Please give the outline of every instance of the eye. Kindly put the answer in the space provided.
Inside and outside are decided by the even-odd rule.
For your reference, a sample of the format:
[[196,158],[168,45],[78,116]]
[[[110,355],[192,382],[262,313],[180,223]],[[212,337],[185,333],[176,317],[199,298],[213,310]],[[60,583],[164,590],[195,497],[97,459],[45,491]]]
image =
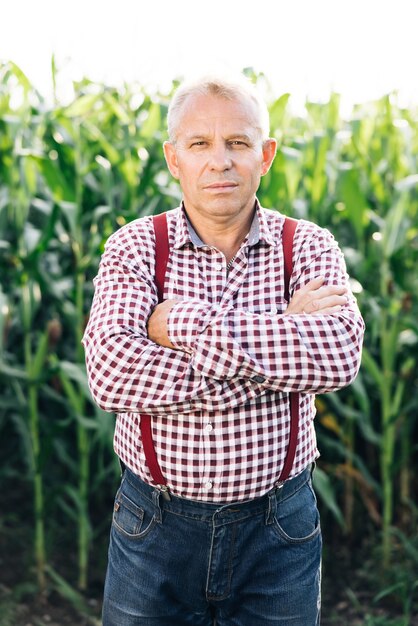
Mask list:
[[233,140],[229,142],[229,144],[230,146],[240,148],[248,147],[248,144],[245,142],[241,140]]
[[207,142],[203,141],[196,141],[192,143],[190,147],[201,147],[205,146]]

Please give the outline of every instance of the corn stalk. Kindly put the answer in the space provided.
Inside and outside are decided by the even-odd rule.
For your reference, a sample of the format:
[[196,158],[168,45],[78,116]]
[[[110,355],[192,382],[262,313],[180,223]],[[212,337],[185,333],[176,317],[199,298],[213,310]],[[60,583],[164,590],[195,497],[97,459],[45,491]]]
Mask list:
[[24,356],[27,375],[28,395],[28,413],[31,450],[30,462],[33,485],[33,503],[35,536],[34,547],[38,587],[41,592],[45,591],[46,585],[45,571],[46,563],[45,530],[44,493],[41,459],[42,455],[40,418],[38,404],[38,386],[44,367],[48,346],[48,334],[46,330],[40,338],[36,351],[33,351],[31,337],[31,322],[33,318],[33,286],[24,274],[22,288],[22,318],[24,330]]

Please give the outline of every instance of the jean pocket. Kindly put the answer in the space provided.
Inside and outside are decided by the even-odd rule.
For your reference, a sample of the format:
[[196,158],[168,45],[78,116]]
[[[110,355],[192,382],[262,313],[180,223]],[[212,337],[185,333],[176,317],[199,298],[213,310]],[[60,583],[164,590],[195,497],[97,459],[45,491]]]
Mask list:
[[321,533],[319,513],[316,498],[310,480],[290,497],[278,503],[276,515],[274,519],[273,528],[280,538],[289,543],[301,543],[309,541],[313,539]]
[[134,539],[139,539],[148,534],[156,522],[155,516],[146,511],[146,509],[134,503],[129,497],[120,490],[116,496],[115,500],[112,523],[114,528],[125,536]]

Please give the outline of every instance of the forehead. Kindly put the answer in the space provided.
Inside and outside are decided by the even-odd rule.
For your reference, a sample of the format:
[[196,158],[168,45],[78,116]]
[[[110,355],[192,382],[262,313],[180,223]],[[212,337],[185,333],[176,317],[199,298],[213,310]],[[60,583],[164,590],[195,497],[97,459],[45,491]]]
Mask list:
[[216,129],[219,128],[227,132],[257,132],[260,130],[257,115],[256,105],[249,99],[238,98],[231,100],[218,96],[210,95],[192,94],[184,103],[179,117],[178,134],[193,134],[197,132],[212,132]]

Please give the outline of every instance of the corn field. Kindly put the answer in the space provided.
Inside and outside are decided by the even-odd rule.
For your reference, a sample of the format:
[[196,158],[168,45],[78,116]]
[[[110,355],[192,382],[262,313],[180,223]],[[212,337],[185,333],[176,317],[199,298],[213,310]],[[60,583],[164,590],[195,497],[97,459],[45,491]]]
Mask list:
[[[27,548],[28,576],[41,592],[53,588],[78,606],[83,606],[94,561],[105,562],[106,554],[98,554],[99,538],[108,532],[111,499],[120,473],[112,449],[114,418],[92,404],[87,386],[81,340],[93,295],[92,284],[107,237],[120,226],[138,217],[176,207],[181,196],[177,183],[168,176],[161,145],[165,138],[165,118],[170,94],[149,94],[138,84],[117,88],[84,80],[75,84],[72,102],[47,104],[16,65],[10,62],[0,66],[0,476],[3,491],[25,494],[25,511],[2,509],[0,532],[6,542],[11,527],[30,520],[31,536]],[[354,107],[348,120],[341,116],[339,95],[332,93],[326,103],[307,102],[303,116],[292,113],[288,93],[270,102],[272,132],[280,147],[271,170],[263,179],[258,196],[262,205],[294,217],[310,219],[333,232],[344,252],[353,287],[367,326],[361,372],[353,385],[341,392],[317,397],[317,434],[321,453],[315,480],[324,527],[325,559],[332,558],[335,545],[358,546],[371,557],[370,576],[378,579],[374,602],[396,605],[400,621],[363,621],[368,624],[412,624],[418,613],[418,477],[418,108],[401,108],[394,93]],[[67,530],[63,568],[57,560],[62,529]],[[253,80],[265,80],[250,73]]]

